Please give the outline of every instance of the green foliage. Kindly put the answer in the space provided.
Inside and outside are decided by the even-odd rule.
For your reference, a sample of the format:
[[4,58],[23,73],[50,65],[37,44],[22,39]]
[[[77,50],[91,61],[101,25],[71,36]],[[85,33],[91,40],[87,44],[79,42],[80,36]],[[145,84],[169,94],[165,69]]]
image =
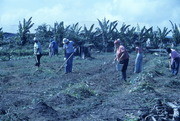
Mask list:
[[110,41],[113,37],[114,39],[113,35],[114,31],[115,31],[118,24],[118,22],[116,21],[110,22],[110,20],[106,20],[106,18],[105,18],[101,21],[98,19],[99,24],[100,28],[96,28],[96,30],[99,36],[101,36],[100,40],[102,40],[103,51],[107,52],[108,43],[109,39]]
[[3,31],[1,27],[0,29],[0,41],[4,40],[3,39]]
[[70,39],[71,40],[73,40],[77,43],[81,43],[82,42],[84,38],[81,36],[81,32],[82,26],[79,27],[79,23],[75,23],[77,24],[74,24],[70,26],[68,26],[66,34],[66,37]]
[[171,20],[170,22],[172,26],[172,30],[173,38],[176,44],[180,44],[180,32],[177,25],[172,23]]
[[27,22],[24,18],[23,22],[22,24],[19,20],[19,30],[18,34],[21,40],[21,45],[25,45],[27,43],[30,31],[30,29],[34,24],[34,22],[33,24],[31,20],[32,18],[31,16],[28,20]]
[[[79,45],[90,44],[95,46],[96,48],[105,52],[113,50],[113,41],[118,38],[120,38],[122,42],[123,41],[125,46],[129,47],[129,49],[134,47],[134,42],[137,41],[141,42],[141,45],[144,46],[148,38],[150,39],[152,47],[155,48],[163,47],[158,45],[162,45],[162,41],[165,41],[166,36],[171,32],[173,33],[173,39],[176,44],[180,44],[180,34],[178,26],[170,21],[172,25],[172,31],[165,27],[161,30],[158,26],[157,32],[153,30],[153,27],[147,28],[144,25],[141,30],[139,25],[136,26],[138,27],[130,27],[130,25],[126,25],[124,22],[122,25],[119,29],[117,28],[118,22],[119,21],[112,21],[108,20],[105,18],[101,20],[97,19],[99,24],[99,26],[94,29],[94,24],[92,24],[88,29],[84,24],[84,27],[80,26],[79,23],[76,23],[65,27],[63,21],[59,23],[57,22],[54,23],[54,27],[52,27],[46,24],[43,24],[37,27],[35,35],[34,34],[30,34],[30,28],[35,24],[31,22],[32,17],[31,17],[26,21],[24,18],[23,22],[19,22],[19,31],[18,33],[20,40],[19,44],[24,45],[31,39],[36,35],[43,45],[44,45],[45,42],[49,42],[49,39],[53,37],[57,41],[60,46],[62,46],[62,41],[65,36],[69,39],[74,41]],[[3,33],[2,28],[0,28],[0,40],[2,40],[3,36],[2,37]],[[17,40],[19,39],[13,38]]]
[[[133,31],[128,31],[130,26],[131,25],[125,25],[127,24],[123,23],[118,33],[118,38],[120,38],[120,40],[125,44],[123,45],[128,45],[129,41],[132,36],[131,34],[133,34],[131,32]],[[132,30],[133,30],[133,29],[132,28]],[[129,32],[130,32],[130,33],[129,34]]]
[[37,27],[39,28],[35,29],[36,33],[36,37],[42,42],[40,43],[49,42],[49,40],[53,35],[53,33],[50,26],[49,27],[48,29],[48,25],[44,24],[41,25]]
[[95,24],[91,25],[89,29],[85,26],[84,25],[84,30],[81,31],[81,35],[83,38],[83,42],[81,43],[85,44],[83,43],[95,44],[93,40],[94,40],[95,36],[95,32],[93,32],[94,25]]
[[126,119],[123,121],[138,121],[139,117],[135,116],[132,114],[126,114]]
[[141,30],[139,34],[139,41],[143,43],[147,40],[147,37],[148,39],[150,35],[148,34],[152,33],[153,29],[153,27],[151,27],[148,29],[146,29],[145,25]]
[[1,27],[0,29],[0,45],[4,44],[3,43],[3,31]]
[[67,31],[68,26],[66,29],[64,26],[64,22],[59,22],[61,23],[55,22],[57,23],[54,23],[53,33],[56,41],[58,42],[56,43],[60,43],[58,44],[62,46],[62,41],[65,36],[65,34]]
[[74,85],[69,85],[69,87],[65,90],[65,94],[66,93],[74,97],[79,98],[89,98],[91,96],[95,95],[95,92],[88,87],[89,86],[83,83],[79,83]]
[[163,41],[164,39],[165,41],[165,37],[172,31],[170,29],[168,32],[168,28],[164,27],[162,31],[158,26],[157,36],[158,34],[157,39],[159,42],[157,42],[158,45],[156,45],[157,47],[159,44],[160,42],[160,46],[162,49]]

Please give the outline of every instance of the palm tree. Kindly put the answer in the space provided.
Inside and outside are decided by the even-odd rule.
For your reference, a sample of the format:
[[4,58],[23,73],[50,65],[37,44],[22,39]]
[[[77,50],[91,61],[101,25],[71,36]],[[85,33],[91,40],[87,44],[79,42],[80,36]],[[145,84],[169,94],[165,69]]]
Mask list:
[[34,24],[34,22],[33,24],[31,20],[32,18],[31,16],[28,20],[27,22],[24,18],[23,22],[22,24],[19,20],[19,33],[18,34],[20,38],[21,42],[22,45],[26,44],[28,39],[28,34],[30,33],[30,29]]

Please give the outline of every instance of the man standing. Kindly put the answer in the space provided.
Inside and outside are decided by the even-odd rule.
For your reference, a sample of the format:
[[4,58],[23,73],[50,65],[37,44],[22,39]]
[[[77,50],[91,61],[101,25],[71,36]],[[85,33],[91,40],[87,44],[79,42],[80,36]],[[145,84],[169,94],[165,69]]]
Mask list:
[[140,44],[140,42],[135,42],[136,47],[135,50],[137,54],[136,56],[135,63],[134,73],[140,73],[142,70],[142,65],[143,57],[143,53],[142,55],[143,50]]
[[34,37],[34,54],[36,57],[36,62],[35,66],[39,67],[38,68],[39,70],[40,65],[40,61],[42,54],[42,48],[40,42],[36,39],[38,38]]
[[51,39],[49,45],[49,56],[51,57],[55,55],[58,55],[58,43],[54,40],[56,39]]
[[72,41],[70,41],[66,38],[63,39],[63,45],[64,43],[63,47],[65,56],[66,63],[65,74],[72,72],[73,59],[74,49],[74,42]]
[[167,48],[166,50],[169,54],[171,61],[171,70],[173,75],[177,75],[179,70],[180,58],[180,54],[176,51],[173,49]]
[[52,43],[53,47],[54,55],[58,55],[58,44],[55,37],[54,36]]

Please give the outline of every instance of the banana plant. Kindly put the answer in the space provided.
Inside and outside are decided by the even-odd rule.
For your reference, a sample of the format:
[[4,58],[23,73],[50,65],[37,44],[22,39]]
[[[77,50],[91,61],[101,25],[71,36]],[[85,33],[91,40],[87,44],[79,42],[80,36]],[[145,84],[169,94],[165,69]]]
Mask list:
[[21,42],[21,45],[25,45],[27,43],[30,32],[30,28],[34,25],[34,22],[33,24],[31,20],[32,18],[31,16],[28,20],[27,22],[24,18],[23,22],[22,24],[19,20],[19,30],[18,34],[20,38]]
[[[179,44],[180,42],[180,30],[179,30],[177,25],[172,23],[172,21],[170,21],[170,22],[172,26],[172,32],[173,36],[172,34],[174,42],[177,44]],[[179,25],[179,27],[180,27],[180,26]]]
[[[128,34],[128,30],[130,26],[131,25],[125,25],[127,24],[123,23],[119,31],[118,30],[118,34],[117,38],[121,38],[120,39],[124,44],[126,46],[128,42],[127,38],[129,35]],[[130,33],[129,32],[129,34],[130,34]]]
[[100,36],[101,36],[103,48],[103,51],[107,52],[108,42],[113,36],[113,34],[118,24],[117,21],[110,22],[108,19],[107,21],[105,17],[101,22],[98,18],[98,20],[100,28],[96,28],[97,34],[98,32]]
[[67,31],[65,36],[70,39],[75,41],[77,43],[81,42],[82,40],[83,42],[83,39],[81,35],[81,32],[82,26],[79,27],[79,23],[77,23],[72,25],[71,25],[67,27]]
[[167,29],[169,28],[164,27],[162,31],[158,26],[158,32],[157,30],[158,36],[158,38],[161,44],[163,41],[166,37],[166,36],[172,31]]
[[42,44],[44,42],[49,42],[49,40],[51,37],[52,35],[53,37],[52,28],[52,27],[48,25],[44,24],[41,25],[37,27],[39,28],[35,29],[36,33],[36,37],[40,40],[41,40]]
[[95,32],[93,32],[94,25],[95,24],[91,25],[89,29],[85,26],[84,25],[84,30],[81,31],[81,33],[84,39],[84,43],[94,44],[94,40],[93,42],[95,36]]
[[153,27],[151,27],[148,29],[146,29],[145,25],[141,30],[139,34],[139,41],[142,43],[144,43],[147,39],[149,36],[149,32],[150,34],[153,30]]
[[131,46],[131,47],[135,45],[133,44],[136,40],[134,38],[136,27],[132,27],[130,30],[128,27],[126,34],[125,38],[126,36],[125,41],[126,39],[126,44],[127,46]]
[[53,34],[55,38],[55,39],[60,46],[62,46],[62,41],[65,36],[65,32],[66,33],[69,26],[65,28],[64,26],[64,22],[59,22],[61,23],[56,22],[55,21],[53,30]]

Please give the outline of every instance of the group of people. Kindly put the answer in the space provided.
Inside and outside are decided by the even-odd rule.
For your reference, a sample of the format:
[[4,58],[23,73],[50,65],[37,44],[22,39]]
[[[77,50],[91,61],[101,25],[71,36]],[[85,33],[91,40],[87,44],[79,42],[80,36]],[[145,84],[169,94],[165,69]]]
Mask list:
[[[114,50],[116,54],[116,56],[114,60],[115,61],[117,62],[116,66],[117,70],[122,72],[122,80],[126,81],[127,77],[126,76],[126,72],[129,61],[129,55],[126,49],[123,44],[123,42],[119,39],[118,39],[114,41],[114,48],[115,48]],[[180,59],[180,55],[176,50],[169,48],[167,48],[166,51],[168,52],[170,57],[168,58],[172,59],[170,61],[170,66],[172,73],[172,75],[177,75],[179,70]],[[143,54],[143,50],[141,46],[141,43],[139,42],[135,42],[136,47],[135,48],[136,53],[137,53],[135,61],[134,73],[140,73],[142,70]]]
[[[116,54],[116,56],[114,60],[115,61],[117,62],[117,69],[122,72],[122,80],[126,80],[127,79],[126,72],[128,66],[129,60],[129,56],[128,52],[124,46],[122,41],[119,39],[118,39],[114,41],[114,45],[115,49],[114,50]],[[64,57],[65,57],[64,59],[66,63],[65,70],[65,74],[70,73],[72,72],[73,60],[73,58],[75,50],[74,46],[74,42],[66,38],[64,38],[63,41]],[[169,54],[171,61],[171,70],[173,75],[177,75],[179,70],[180,58],[180,54],[176,51],[174,49],[168,48],[166,50]],[[135,48],[136,53],[137,53],[135,61],[134,73],[140,73],[142,70],[143,52],[143,50],[141,46],[141,43],[137,42],[135,42],[136,47]],[[37,63],[35,64],[39,69],[40,65],[40,60],[42,56],[42,48],[40,43],[35,36],[34,41],[34,55],[36,55],[36,61]],[[55,40],[51,40],[50,44],[49,45],[50,52],[49,54],[50,56],[54,55],[58,53],[58,45]]]
[[[74,47],[74,42],[69,40],[70,39],[64,38],[63,41],[64,57],[65,57],[64,59],[66,63],[65,70],[65,74],[70,73],[72,72],[73,60],[73,55],[75,50]],[[41,44],[35,36],[34,38],[34,54],[36,58],[36,62],[35,66],[39,67],[38,68],[39,70],[40,64],[40,60],[42,56],[42,49]],[[56,54],[58,54],[58,46],[57,42],[53,39],[50,41],[49,48],[49,56],[51,57]]]

